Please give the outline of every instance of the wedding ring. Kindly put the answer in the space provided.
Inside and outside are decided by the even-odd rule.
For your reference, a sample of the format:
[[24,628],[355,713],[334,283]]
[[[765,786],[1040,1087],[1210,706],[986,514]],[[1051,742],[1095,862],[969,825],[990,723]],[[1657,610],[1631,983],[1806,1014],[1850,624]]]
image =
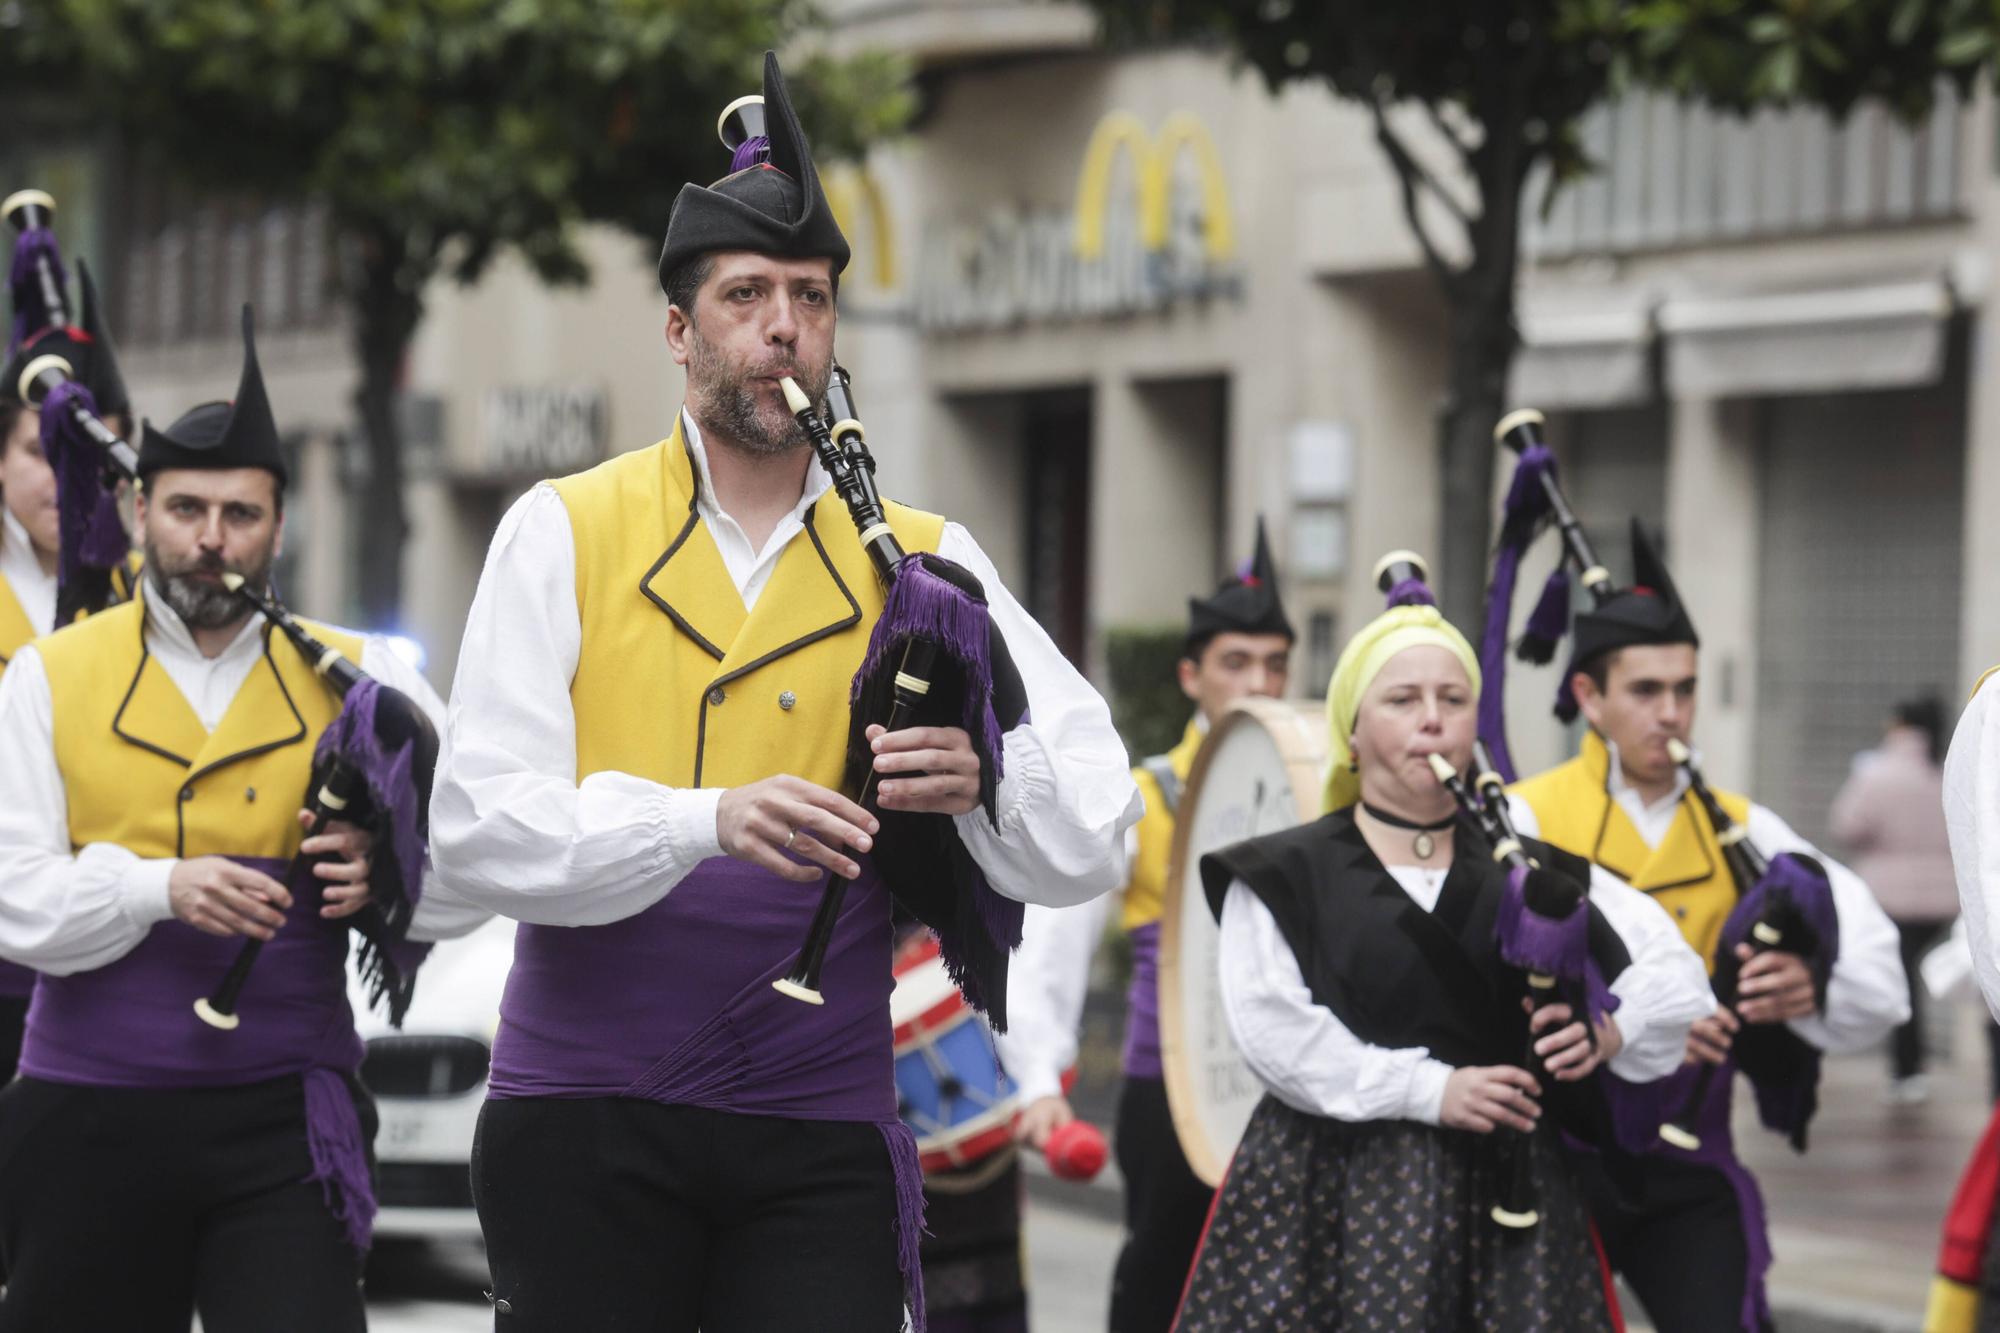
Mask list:
[[798,831],[795,827],[790,833],[786,841],[783,845],[783,850],[790,850],[797,836]]

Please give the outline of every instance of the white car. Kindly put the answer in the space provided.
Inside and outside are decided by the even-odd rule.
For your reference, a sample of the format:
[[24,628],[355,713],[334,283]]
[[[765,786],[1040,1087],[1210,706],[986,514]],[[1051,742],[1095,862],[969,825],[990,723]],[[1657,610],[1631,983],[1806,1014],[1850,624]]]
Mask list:
[[436,944],[419,972],[414,998],[401,1031],[392,1028],[384,1015],[366,1005],[366,994],[350,968],[350,994],[367,1051],[360,1075],[376,1099],[380,1120],[375,1146],[378,1163],[377,1237],[410,1239],[479,1236],[470,1187],[470,1157],[478,1115],[486,1097],[490,1049],[498,1024],[500,1000],[512,959],[516,922],[498,916],[465,937]]

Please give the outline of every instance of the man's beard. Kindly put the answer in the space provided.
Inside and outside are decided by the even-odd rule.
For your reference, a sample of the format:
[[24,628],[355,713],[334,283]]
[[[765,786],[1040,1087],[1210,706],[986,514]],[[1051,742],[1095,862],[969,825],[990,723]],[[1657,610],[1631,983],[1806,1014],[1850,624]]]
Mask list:
[[811,444],[804,430],[782,404],[773,404],[759,379],[791,376],[817,408],[821,404],[830,378],[831,357],[821,366],[810,368],[785,355],[740,370],[730,365],[721,350],[706,341],[691,322],[687,394],[699,425],[748,453],[761,457],[777,457]]
[[187,627],[194,630],[216,630],[245,620],[252,610],[246,601],[219,582],[193,577],[198,572],[217,574],[227,571],[241,574],[249,588],[260,589],[267,585],[272,560],[268,552],[254,565],[229,566],[218,558],[199,556],[177,563],[166,560],[149,537],[142,542],[149,582]]

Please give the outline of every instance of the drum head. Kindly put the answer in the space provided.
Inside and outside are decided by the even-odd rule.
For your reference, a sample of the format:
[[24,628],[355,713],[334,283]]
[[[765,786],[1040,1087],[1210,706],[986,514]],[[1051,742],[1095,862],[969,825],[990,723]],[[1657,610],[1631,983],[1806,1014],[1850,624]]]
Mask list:
[[1318,817],[1327,744],[1322,705],[1251,698],[1237,703],[1215,724],[1195,760],[1179,808],[1164,898],[1159,979],[1162,1058],[1173,1123],[1193,1171],[1210,1185],[1218,1185],[1264,1088],[1243,1059],[1229,1032],[1219,986],[1219,929],[1204,896],[1198,866],[1201,855],[1253,836],[1278,831]]

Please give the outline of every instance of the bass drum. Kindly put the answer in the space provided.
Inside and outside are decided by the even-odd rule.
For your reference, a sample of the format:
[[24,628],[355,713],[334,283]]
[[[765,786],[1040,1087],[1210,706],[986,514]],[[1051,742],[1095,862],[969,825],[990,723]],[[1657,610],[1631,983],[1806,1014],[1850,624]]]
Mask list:
[[1229,1032],[1219,986],[1219,927],[1208,906],[1199,875],[1200,856],[1253,836],[1275,832],[1319,817],[1327,744],[1322,705],[1254,698],[1239,701],[1215,724],[1196,757],[1178,807],[1162,917],[1159,988],[1163,1067],[1173,1122],[1189,1164],[1203,1181],[1217,1187],[1264,1088],[1242,1057]]

